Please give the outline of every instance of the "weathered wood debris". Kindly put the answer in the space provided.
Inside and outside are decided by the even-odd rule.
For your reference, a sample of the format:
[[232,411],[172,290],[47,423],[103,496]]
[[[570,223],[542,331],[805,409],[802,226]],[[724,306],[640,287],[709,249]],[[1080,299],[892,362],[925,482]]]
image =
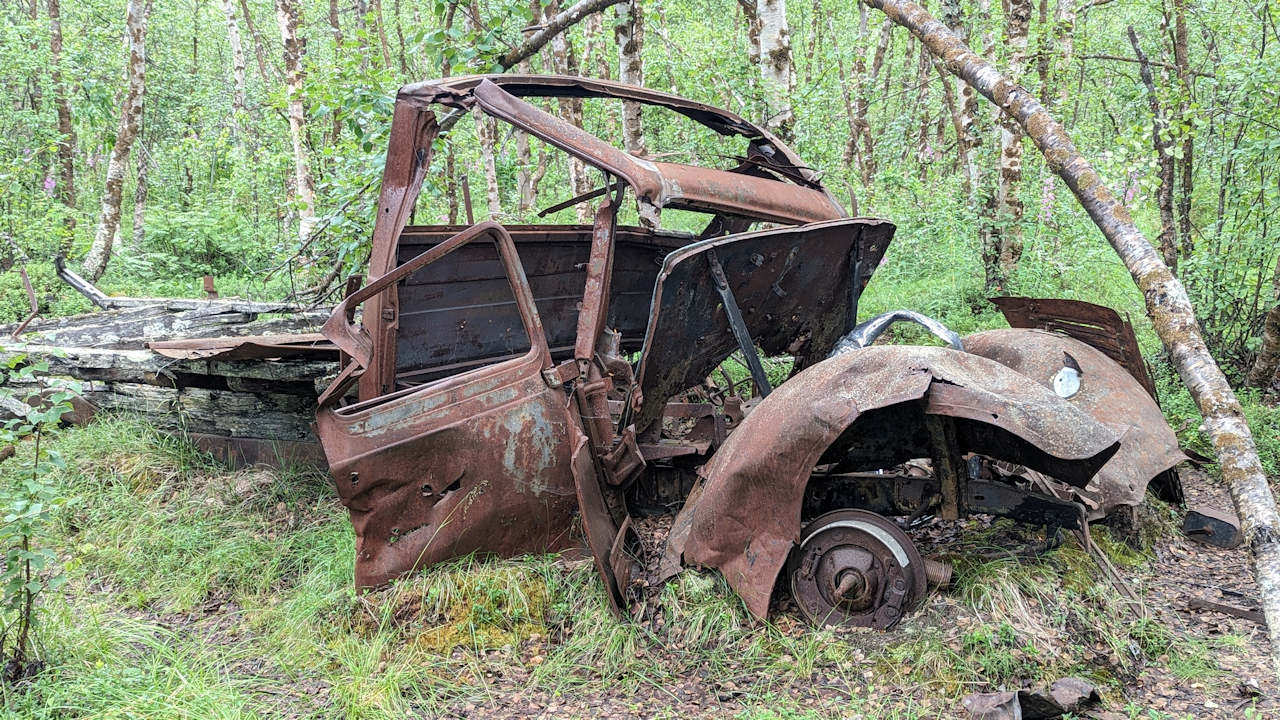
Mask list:
[[[83,401],[77,406],[77,421],[97,413],[125,411],[143,414],[160,428],[187,435],[204,449],[235,464],[317,462],[323,459],[310,427],[317,395],[336,370],[337,350],[316,332],[329,314],[328,309],[308,310],[280,303],[261,303],[230,299],[109,298],[112,309],[75,316],[32,322],[16,339],[10,335],[18,326],[5,326],[0,344],[0,362],[47,361],[50,375],[74,378],[84,384]],[[25,397],[32,388],[15,387],[17,397]]]

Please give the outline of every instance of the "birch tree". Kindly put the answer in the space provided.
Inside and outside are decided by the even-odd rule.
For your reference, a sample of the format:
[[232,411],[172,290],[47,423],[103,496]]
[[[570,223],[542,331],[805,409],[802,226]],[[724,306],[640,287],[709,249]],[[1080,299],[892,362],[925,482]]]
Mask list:
[[232,0],[221,0],[222,8],[226,23],[228,40],[231,53],[230,58],[233,83],[233,94],[232,99],[233,105],[235,126],[239,129],[246,111],[246,84],[245,75],[246,63],[241,36],[236,16],[235,8]]
[[244,22],[254,48],[255,56],[261,79],[264,85],[271,85],[270,72],[275,69],[268,63],[265,45],[254,24],[253,17],[246,0],[238,0]]
[[1173,204],[1173,187],[1175,180],[1175,171],[1169,123],[1156,86],[1149,61],[1141,46],[1133,26],[1128,26],[1127,35],[1139,64],[1141,81],[1145,88],[1152,117],[1152,142],[1158,169],[1157,204],[1161,222],[1161,226],[1157,241],[1165,263],[1172,270],[1176,271],[1178,256],[1175,244],[1175,224]]
[[60,0],[48,0],[47,8],[50,28],[50,65],[57,119],[58,136],[57,153],[59,168],[58,197],[69,210],[65,222],[66,236],[62,248],[65,253],[76,223],[74,212],[76,203],[75,190],[75,170],[74,157],[76,138],[67,91],[62,74],[62,61],[63,41],[60,11]]
[[1273,664],[1280,673],[1280,517],[1241,405],[1208,350],[1186,291],[1133,221],[1126,207],[1111,193],[1090,163],[1080,155],[1064,128],[1055,121],[1033,95],[978,56],[919,5],[907,0],[863,0],[921,39],[931,53],[945,61],[947,68],[1016,120],[1046,158],[1049,168],[1063,180],[1122,260],[1142,294],[1153,326],[1204,418],[1203,429],[1213,443],[1223,478],[1228,486],[1251,554],[1270,636]]
[[297,212],[299,221],[298,234],[300,243],[307,243],[315,226],[315,193],[306,144],[306,125],[303,89],[304,73],[302,66],[303,46],[297,35],[299,20],[299,10],[295,0],[276,0],[277,19],[283,44],[286,88],[286,105],[294,162],[294,177],[295,191],[299,207]]
[[[565,75],[576,75],[579,69],[569,38],[561,31],[550,38],[551,52],[551,62],[554,72]],[[577,195],[589,192],[592,188],[587,166],[575,157],[568,157],[568,172],[572,194]],[[561,118],[581,128],[583,122],[583,103],[581,98],[557,98]],[[562,14],[557,0],[552,0],[543,7],[544,26],[551,26],[553,18],[558,17]],[[588,203],[579,203],[574,207],[578,222],[588,224],[591,220],[592,212]]]
[[755,17],[759,28],[757,38],[759,63],[767,105],[766,127],[787,139],[791,138],[794,122],[791,97],[794,87],[793,63],[789,27],[787,21],[785,0],[755,0]]
[[126,91],[121,107],[121,118],[108,165],[99,221],[93,242],[83,264],[83,274],[92,281],[99,279],[105,271],[112,253],[114,240],[118,234],[120,224],[123,182],[131,148],[137,135],[143,108],[146,72],[146,58],[145,41],[148,17],[152,7],[151,0],[129,0],[126,10],[126,45],[128,56],[126,67]]
[[[631,0],[624,5],[617,7],[617,23],[614,30],[619,54],[619,81],[639,87],[644,85],[644,69],[642,57],[644,38],[644,20],[640,0]],[[622,112],[624,147],[629,154],[643,157],[646,152],[642,123],[641,104],[633,102],[624,102]]]
[[[1023,243],[1020,225],[1023,214],[1023,203],[1019,195],[1022,176],[1022,130],[1015,118],[1006,114],[1001,116],[1000,123],[1001,148],[995,200],[995,210],[998,227],[998,253],[997,284],[1002,285],[1012,273],[1021,258]],[[1015,83],[1020,82],[1025,69],[1031,8],[1030,0],[1007,0],[1005,41],[1009,49],[1007,64],[1009,79]]]
[[1247,377],[1247,381],[1249,385],[1265,389],[1271,386],[1275,381],[1280,370],[1280,298],[1275,303],[1264,317],[1261,339],[1261,346]]
[[[979,170],[974,156],[978,144],[975,129],[975,119],[977,104],[976,95],[970,86],[964,84],[961,88],[961,101],[953,116],[956,135],[957,158],[963,174],[963,182],[967,200],[971,208],[976,207],[976,193],[979,181]],[[955,35],[963,42],[968,42],[968,33],[960,0],[943,0],[943,20]]]

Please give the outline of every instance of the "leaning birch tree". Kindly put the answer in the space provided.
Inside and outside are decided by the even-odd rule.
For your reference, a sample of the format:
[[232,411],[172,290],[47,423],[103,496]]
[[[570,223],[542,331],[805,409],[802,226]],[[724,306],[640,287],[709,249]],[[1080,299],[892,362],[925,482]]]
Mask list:
[[299,224],[298,228],[299,242],[305,245],[315,228],[315,193],[306,144],[306,127],[303,89],[304,73],[302,66],[303,45],[298,38],[299,10],[296,0],[277,0],[276,5],[278,22],[284,50],[287,113],[294,160],[295,193],[299,204],[298,212]]
[[84,275],[95,282],[104,273],[111,256],[114,240],[118,233],[120,224],[123,183],[130,152],[137,135],[142,112],[145,89],[146,59],[145,42],[147,21],[152,5],[151,0],[129,0],[126,10],[126,44],[128,55],[126,70],[126,91],[121,107],[120,122],[108,164],[105,188],[102,199],[100,218],[93,242],[83,264]]
[[1187,292],[1131,218],[1128,209],[1110,192],[1093,166],[1081,155],[1064,129],[1031,94],[974,53],[946,27],[916,3],[905,0],[862,0],[917,36],[931,53],[943,60],[948,70],[970,85],[1018,122],[1046,159],[1049,168],[1063,180],[1120,257],[1144,296],[1146,309],[1154,327],[1204,418],[1203,428],[1211,440],[1250,549],[1270,637],[1273,665],[1280,674],[1280,517],[1240,403],[1207,348]]

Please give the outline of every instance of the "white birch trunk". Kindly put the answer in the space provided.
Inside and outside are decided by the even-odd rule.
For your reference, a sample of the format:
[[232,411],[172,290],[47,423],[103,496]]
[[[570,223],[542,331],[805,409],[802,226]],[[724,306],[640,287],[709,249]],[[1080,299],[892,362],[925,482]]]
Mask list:
[[[976,208],[977,198],[980,176],[976,160],[977,136],[975,126],[977,98],[972,88],[964,83],[961,87],[961,101],[957,112],[953,113],[953,122],[956,128],[958,161],[963,174],[963,182],[967,201],[971,208]],[[943,4],[943,20],[962,42],[968,42],[968,32],[964,21],[961,0],[946,0]]]
[[[642,55],[644,36],[644,20],[640,0],[632,0],[617,10],[618,22],[615,28],[615,37],[619,52],[619,81],[639,87],[644,85],[644,69]],[[632,102],[624,102],[622,112],[624,148],[629,154],[643,157],[646,153],[642,122],[641,104]]]
[[968,83],[1017,121],[1043,154],[1051,170],[1060,176],[1121,258],[1144,297],[1147,312],[1172,361],[1204,417],[1203,428],[1213,443],[1224,480],[1228,485],[1251,554],[1270,637],[1273,665],[1280,674],[1280,516],[1238,399],[1207,349],[1185,288],[1162,261],[1159,254],[1134,223],[1127,209],[1113,196],[1089,162],[1079,154],[1069,136],[1028,91],[1006,77],[972,51],[917,4],[903,0],[864,0],[922,39],[931,53],[945,61],[948,70]]
[[[552,54],[551,58],[553,70],[558,74],[577,75],[578,65],[574,60],[572,47],[564,32],[559,32],[550,39]],[[591,179],[586,165],[575,157],[568,157],[568,175],[573,196],[591,191]],[[583,101],[579,98],[559,98],[558,103],[561,117],[576,126],[581,127],[583,123]],[[561,13],[558,0],[554,0],[544,5],[544,24],[553,25],[553,19],[569,12]],[[589,203],[579,203],[574,207],[578,223],[590,223],[593,214]]]
[[142,113],[145,90],[146,59],[145,40],[147,21],[151,8],[151,0],[129,0],[126,11],[126,43],[128,54],[126,73],[127,90],[121,108],[121,120],[108,165],[105,188],[101,205],[101,215],[92,245],[84,261],[83,270],[86,277],[92,281],[99,279],[106,269],[120,225],[123,182],[130,151],[137,134]]
[[[1022,255],[1023,243],[1020,225],[1023,214],[1023,203],[1019,195],[1022,176],[1022,130],[1017,120],[1007,115],[1001,115],[1000,124],[1001,147],[998,182],[995,200],[996,217],[999,224],[999,272],[1002,280],[1007,280],[1016,267]],[[1031,5],[1029,0],[1009,0],[1005,40],[1009,50],[1006,74],[1013,83],[1020,83],[1025,70]]]
[[496,121],[485,115],[478,107],[473,110],[473,115],[476,125],[476,131],[481,149],[481,157],[486,184],[486,194],[488,215],[490,220],[500,220],[501,214],[501,201],[496,169]]
[[299,20],[299,10],[295,0],[276,0],[277,18],[283,43],[286,87],[286,104],[294,161],[294,179],[298,205],[298,234],[300,243],[305,245],[315,228],[315,194],[306,145],[306,127],[303,88],[304,72],[302,66],[303,46],[297,35]]
[[235,113],[233,121],[238,131],[246,108],[246,82],[245,77],[246,63],[241,36],[236,16],[233,0],[221,0],[222,8],[226,21],[228,40],[231,52],[231,66],[233,81],[233,108]]
[[767,105],[766,127],[785,138],[790,138],[794,121],[791,98],[794,87],[792,52],[785,0],[756,0],[756,14],[759,24],[758,38],[761,70]]

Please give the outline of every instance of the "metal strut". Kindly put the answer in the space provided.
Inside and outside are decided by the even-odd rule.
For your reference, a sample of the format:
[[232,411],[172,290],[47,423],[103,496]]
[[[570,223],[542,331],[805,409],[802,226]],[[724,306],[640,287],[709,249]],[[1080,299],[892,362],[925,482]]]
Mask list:
[[721,296],[730,328],[745,358],[753,380],[760,391],[762,397],[766,397],[772,390],[753,341],[742,317],[740,310],[714,248],[706,251],[706,256],[716,288]]

